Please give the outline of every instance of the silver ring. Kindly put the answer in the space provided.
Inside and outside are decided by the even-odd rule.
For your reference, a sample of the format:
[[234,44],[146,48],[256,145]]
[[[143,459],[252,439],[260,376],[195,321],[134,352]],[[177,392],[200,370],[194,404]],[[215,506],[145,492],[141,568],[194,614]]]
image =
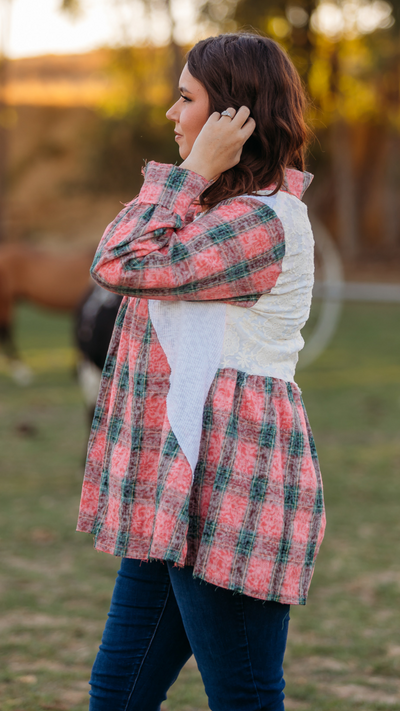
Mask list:
[[225,111],[221,112],[221,116],[229,116],[232,121],[233,117],[229,112],[228,110],[223,110]]

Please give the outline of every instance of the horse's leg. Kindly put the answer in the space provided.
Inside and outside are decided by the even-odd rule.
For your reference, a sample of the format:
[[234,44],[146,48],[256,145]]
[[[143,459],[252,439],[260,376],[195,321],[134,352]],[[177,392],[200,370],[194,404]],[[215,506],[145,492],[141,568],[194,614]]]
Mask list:
[[31,368],[22,362],[15,343],[12,325],[13,307],[11,292],[7,289],[7,283],[6,279],[2,278],[2,271],[0,268],[0,348],[4,354],[6,356],[13,379],[20,385],[25,386],[29,384],[32,380],[32,373]]
[[0,267],[0,346],[3,352],[9,360],[18,360],[18,354],[14,339],[12,326],[13,308],[13,300],[12,289],[8,278],[7,269]]
[[13,338],[13,332],[11,326],[8,324],[0,324],[0,347],[7,359],[13,380],[18,384],[22,386],[28,386],[32,381],[33,376],[31,368],[22,361],[20,357]]
[[0,344],[3,351],[6,356],[9,360],[19,360],[18,354],[13,335],[12,329],[10,324],[6,323],[0,324]]

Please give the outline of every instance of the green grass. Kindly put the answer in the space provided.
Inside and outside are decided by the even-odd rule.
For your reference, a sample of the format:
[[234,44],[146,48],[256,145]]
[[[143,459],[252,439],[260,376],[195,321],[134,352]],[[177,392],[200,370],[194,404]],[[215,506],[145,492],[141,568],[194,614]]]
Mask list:
[[[331,346],[315,364],[297,374],[318,446],[325,487],[328,525],[306,608],[292,608],[290,634],[286,661],[287,711],[367,711],[400,708],[400,563],[399,558],[400,502],[400,307],[394,306],[352,304],[345,307],[340,326]],[[26,359],[35,370],[35,380],[26,388],[17,387],[7,375],[3,364],[0,371],[0,543],[1,547],[0,594],[2,615],[0,619],[0,711],[36,711],[50,709],[81,711],[87,708],[87,681],[100,638],[119,560],[93,550],[90,537],[75,532],[87,428],[82,400],[74,377],[69,320],[24,307],[18,313],[18,341]],[[166,711],[202,711],[208,708],[198,671],[192,661],[185,668],[169,694]]]

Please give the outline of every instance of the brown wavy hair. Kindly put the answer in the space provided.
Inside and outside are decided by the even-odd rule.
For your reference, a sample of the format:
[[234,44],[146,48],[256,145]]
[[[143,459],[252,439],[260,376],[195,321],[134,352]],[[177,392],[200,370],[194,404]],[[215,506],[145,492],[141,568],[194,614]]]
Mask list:
[[282,187],[287,166],[304,171],[304,153],[309,134],[304,118],[306,99],[299,75],[285,51],[272,39],[254,34],[243,33],[221,35],[200,41],[188,52],[187,61],[190,74],[204,86],[208,94],[210,103],[210,114],[216,111],[221,112],[230,106],[237,110],[243,105],[248,106],[256,123],[256,129],[244,146],[239,164],[221,174],[218,179],[201,194],[200,203],[208,209],[228,198],[254,192],[276,183],[272,195]]

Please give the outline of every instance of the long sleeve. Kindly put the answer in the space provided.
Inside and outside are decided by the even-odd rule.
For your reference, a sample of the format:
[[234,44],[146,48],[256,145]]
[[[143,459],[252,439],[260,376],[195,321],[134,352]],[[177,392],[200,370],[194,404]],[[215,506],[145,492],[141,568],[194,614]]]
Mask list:
[[121,294],[161,300],[220,301],[251,307],[263,293],[267,293],[274,286],[281,271],[285,249],[284,232],[281,222],[271,208],[251,198],[242,197],[227,199],[195,220],[188,221],[187,216],[193,205],[208,183],[203,177],[179,167],[151,162],[146,166],[144,183],[139,196],[125,207],[107,228],[96,253],[92,268],[92,276],[101,286]]

